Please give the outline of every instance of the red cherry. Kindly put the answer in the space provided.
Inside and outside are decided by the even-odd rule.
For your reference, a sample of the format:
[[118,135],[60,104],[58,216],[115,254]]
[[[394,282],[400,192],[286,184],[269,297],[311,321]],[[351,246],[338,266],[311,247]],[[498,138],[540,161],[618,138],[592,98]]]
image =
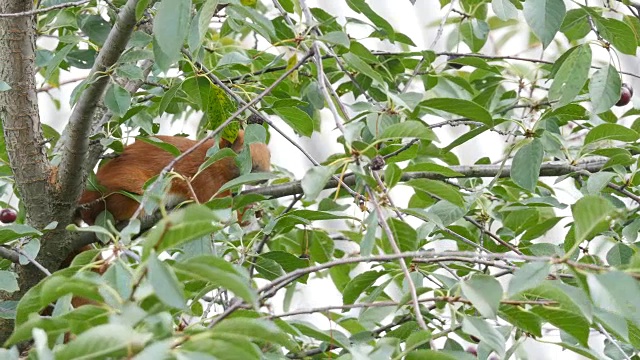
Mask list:
[[624,106],[628,104],[631,100],[633,93],[633,88],[629,85],[625,83],[623,83],[621,89],[620,97],[619,101],[614,105],[619,106]]
[[16,220],[17,216],[17,213],[12,209],[4,209],[0,211],[0,222],[5,223],[12,223]]

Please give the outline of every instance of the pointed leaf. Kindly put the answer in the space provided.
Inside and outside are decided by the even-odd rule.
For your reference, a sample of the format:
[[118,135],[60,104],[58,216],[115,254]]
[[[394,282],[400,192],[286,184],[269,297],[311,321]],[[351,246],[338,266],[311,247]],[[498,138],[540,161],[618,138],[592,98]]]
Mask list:
[[452,98],[433,98],[421,102],[421,105],[426,107],[435,109],[466,117],[472,120],[475,120],[483,123],[487,125],[493,125],[493,120],[491,114],[486,109],[474,102],[468,100]]
[[546,279],[549,274],[551,266],[550,263],[544,262],[533,262],[523,265],[522,267],[515,271],[514,275],[509,282],[508,295],[512,296],[519,293],[519,292],[533,288],[541,284]]
[[620,75],[616,69],[610,64],[595,72],[590,81],[589,87],[589,91],[594,113],[599,114],[610,109],[614,105],[617,103],[620,97],[621,82]]
[[[581,91],[588,78],[592,57],[591,49],[588,44],[584,44],[577,47],[569,54],[559,67],[552,84],[549,90],[548,97],[555,109],[571,103]],[[562,3],[561,1],[551,0],[555,2]]]
[[538,139],[534,139],[533,141],[519,149],[513,159],[510,177],[515,183],[523,188],[532,192],[535,190],[539,178],[542,161],[544,153],[542,142]]
[[503,292],[502,286],[500,284],[494,277],[482,274],[473,275],[469,280],[461,282],[461,289],[464,296],[471,301],[471,302],[481,315],[487,318],[494,319],[496,318],[497,312]]
[[578,245],[584,240],[591,237],[608,228],[608,217],[615,211],[610,201],[602,197],[595,195],[589,195],[578,200],[572,207],[572,213],[574,218],[575,234],[575,240]]
[[552,0],[525,0],[523,11],[526,22],[531,28],[533,32],[540,40],[545,48],[551,43],[562,24],[566,11],[564,1]]

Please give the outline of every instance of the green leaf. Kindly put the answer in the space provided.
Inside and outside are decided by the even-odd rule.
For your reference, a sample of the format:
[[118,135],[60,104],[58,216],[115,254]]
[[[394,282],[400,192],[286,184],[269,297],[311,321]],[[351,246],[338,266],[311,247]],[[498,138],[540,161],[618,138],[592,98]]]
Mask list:
[[347,34],[341,31],[334,31],[325,34],[318,39],[326,42],[330,44],[333,44],[340,45],[348,49],[350,47],[350,43],[349,38]]
[[491,4],[493,12],[495,13],[497,17],[504,21],[512,19],[516,19],[518,16],[518,10],[512,2],[511,0],[492,0]]
[[445,166],[437,164],[431,163],[415,163],[407,166],[404,170],[404,172],[427,172],[441,175],[444,177],[463,177],[464,175]]
[[275,261],[271,259],[264,258],[263,256],[259,256],[255,263],[255,268],[258,273],[268,280],[273,280],[281,276],[285,275],[284,269]]
[[589,329],[590,329],[589,322],[583,317],[575,313],[559,308],[544,306],[539,306],[531,309],[530,311],[546,320],[553,325],[573,336],[583,347],[588,347]]
[[572,207],[572,213],[574,218],[575,236],[576,245],[580,243],[584,240],[596,235],[604,230],[608,229],[608,218],[615,210],[610,201],[602,197],[595,195],[588,195],[578,200]]
[[222,258],[211,255],[203,255],[189,258],[181,262],[176,262],[173,266],[176,273],[194,280],[204,281],[229,290],[249,304],[255,305],[257,300],[257,292],[251,287],[248,275],[244,270],[237,267]]
[[478,121],[487,125],[493,125],[493,120],[491,114],[483,107],[471,101],[462,99],[452,98],[433,98],[421,102],[421,105],[430,108],[447,112],[468,118],[472,120]]
[[288,231],[296,225],[304,225],[306,226],[311,225],[312,221],[319,220],[348,219],[356,220],[354,218],[341,213],[337,213],[322,211],[318,211],[302,209],[291,211],[284,215],[270,222],[264,230],[267,234],[274,230],[279,231]]
[[378,138],[379,140],[399,138],[416,138],[428,140],[437,140],[435,133],[421,122],[419,121],[406,121],[401,123],[393,124],[385,128]]
[[310,241],[309,250],[310,258],[314,261],[320,263],[325,263],[333,259],[334,252],[335,246],[334,240],[328,236],[325,232],[321,231],[312,231],[308,232]]
[[[31,316],[28,321],[16,327],[11,334],[10,338],[6,342],[3,346],[12,346],[18,343],[31,339],[34,332],[34,330],[41,329],[45,331],[48,336],[60,336],[69,330],[69,322],[61,317],[47,318],[35,316]],[[1,357],[0,358],[5,359]]]
[[129,108],[131,104],[131,95],[127,90],[116,84],[113,84],[107,91],[104,98],[105,104],[110,111],[119,116],[123,116]]
[[598,172],[590,175],[587,181],[586,194],[594,195],[598,195],[609,183],[616,175],[615,173],[607,172]]
[[640,287],[636,279],[628,274],[617,271],[611,271],[599,274],[587,274],[587,280],[591,297],[595,305],[603,309],[610,311],[623,317],[633,322],[636,326],[640,326]]
[[526,231],[522,236],[520,240],[527,241],[536,239],[548,232],[552,228],[561,220],[564,219],[561,217],[554,217],[545,220],[530,227]]
[[171,87],[170,89],[166,91],[162,97],[162,99],[158,108],[158,115],[162,115],[166,110],[172,101],[173,101],[176,94],[181,88],[182,84],[183,83],[179,82]]
[[369,6],[365,0],[347,0],[347,4],[351,9],[360,14],[364,15],[383,33],[384,37],[389,39],[391,42],[395,41],[395,32],[392,26],[389,22],[379,15]]
[[566,12],[564,1],[550,0],[525,0],[523,11],[526,22],[531,28],[533,32],[540,40],[545,48],[552,42],[561,26]]
[[388,188],[392,188],[398,183],[401,178],[402,174],[402,171],[399,166],[393,163],[386,165],[386,167],[384,173],[384,181],[386,184]]
[[590,322],[592,318],[593,309],[591,303],[582,289],[569,286],[568,285],[564,286],[548,280],[544,280],[542,284],[535,288],[524,291],[522,294],[527,297],[548,299],[558,302],[557,306],[566,311],[576,314]]
[[36,229],[28,225],[22,224],[14,224],[5,225],[0,227],[0,244],[3,244],[21,237],[28,236],[39,236],[43,234]]
[[591,30],[591,27],[589,23],[589,14],[584,9],[580,8],[575,8],[577,9],[572,9],[567,12],[560,30],[562,32],[566,35],[569,40],[576,40],[584,38]]
[[383,85],[385,84],[382,76],[367,63],[362,59],[353,53],[350,52],[343,55],[343,58],[348,65],[352,67],[359,72],[377,82],[378,84]]
[[528,310],[521,307],[506,305],[500,307],[499,316],[519,328],[535,336],[540,337],[542,336],[542,319]]
[[133,64],[126,64],[119,66],[116,70],[116,74],[121,77],[128,79],[135,80],[144,80],[144,76],[143,69]]
[[152,249],[159,253],[165,250],[179,245],[183,243],[214,232],[223,227],[214,221],[218,218],[215,212],[203,205],[197,204],[193,204],[173,212],[167,217],[157,223],[155,227],[150,230],[144,238],[143,244],[143,260],[148,257]]
[[475,358],[468,354],[461,353],[456,353],[448,354],[443,351],[439,350],[417,350],[409,352],[406,356],[404,360],[422,360],[426,359],[431,360],[467,360],[466,356],[468,355],[470,359],[471,358]]
[[[399,247],[402,251],[414,251],[418,250],[418,242],[417,233],[415,229],[405,222],[399,220],[394,218],[388,218],[387,222],[393,236]],[[383,232],[383,241],[389,241],[386,232]]]
[[500,284],[494,277],[482,274],[475,274],[469,279],[461,282],[460,284],[463,295],[469,300],[482,316],[492,319],[496,318],[497,312],[503,292],[502,286]]
[[309,200],[314,200],[318,197],[320,193],[324,188],[328,181],[331,177],[337,167],[335,166],[316,166],[309,169],[303,177],[301,181],[301,185],[306,199]]
[[[242,22],[246,26],[250,28],[263,37],[270,40],[276,38],[274,25],[266,16],[250,7],[244,6],[237,6],[232,4],[225,9],[227,15]],[[246,18],[250,19],[250,22],[245,20]]]
[[617,243],[607,252],[606,259],[608,264],[615,267],[629,264],[631,259],[634,254],[634,250],[625,244],[621,243]]
[[578,46],[567,56],[558,69],[548,93],[549,101],[553,102],[552,107],[558,108],[568,104],[573,101],[582,89],[588,78],[592,57],[592,53],[589,44],[585,44]]
[[515,183],[523,188],[532,192],[535,190],[540,174],[540,170],[544,153],[543,146],[539,139],[534,139],[533,141],[519,149],[513,158],[510,176]]
[[510,297],[521,292],[538,286],[546,279],[550,272],[551,264],[546,262],[533,262],[524,264],[521,268],[516,270],[509,283],[508,294]]
[[223,55],[223,57],[218,61],[216,65],[220,67],[237,64],[244,65],[248,65],[251,63],[251,59],[242,51],[232,51]]
[[365,221],[366,227],[366,231],[365,235],[363,239],[360,243],[360,252],[361,256],[370,256],[374,248],[375,244],[376,237],[376,233],[378,221],[377,212],[371,212],[368,216]]
[[[60,69],[60,65],[64,60],[70,52],[70,51],[76,47],[76,44],[69,44],[64,47],[56,52],[54,57],[46,63],[46,72],[44,76],[44,81],[49,81],[53,74]],[[83,82],[81,85],[85,83]]]
[[304,335],[314,339],[328,343],[332,342],[345,349],[349,348],[350,341],[340,330],[336,329],[326,330],[322,330],[316,329],[313,325],[300,322],[291,324],[296,330]]
[[300,134],[304,136],[310,137],[312,135],[314,128],[313,121],[309,115],[305,112],[296,107],[279,107],[277,108],[273,108],[273,110],[277,115],[281,117],[284,122],[288,125],[295,131]]
[[[225,91],[217,86],[213,85],[206,80],[207,91],[201,89],[204,103],[203,104],[203,109],[206,113],[207,119],[206,129],[211,130],[217,129],[225,121],[236,111],[236,105]],[[233,122],[224,129],[222,136],[225,139],[231,142],[235,141],[239,128],[239,122]]]
[[304,218],[311,221],[322,220],[349,219],[354,219],[354,218],[342,213],[338,213],[323,211],[319,211],[307,209],[299,209],[288,212],[283,218],[287,216],[298,217]]
[[377,279],[386,274],[388,272],[382,271],[367,271],[356,276],[348,283],[342,292],[343,296],[343,304],[354,304],[360,295],[364,293],[364,291],[373,285]]
[[216,148],[214,147],[207,151],[207,157],[206,161],[202,163],[198,169],[198,173],[220,160],[227,157],[236,157],[238,153],[229,148],[218,149],[214,154],[209,155],[210,150]]
[[209,23],[215,12],[218,5],[219,0],[207,0],[202,6],[191,23],[191,29],[188,41],[189,49],[193,54],[201,45],[205,35],[209,29]]
[[460,34],[464,43],[470,48],[472,52],[479,52],[484,46],[488,38],[489,28],[488,24],[484,21],[476,19],[470,19],[462,22],[459,27]]
[[637,47],[637,41],[635,37],[633,29],[628,25],[622,21],[611,18],[604,18],[600,16],[592,16],[593,20],[600,35],[622,53],[635,56]]
[[243,317],[237,317],[224,320],[215,325],[212,329],[211,334],[214,337],[219,336],[223,339],[230,335],[245,337],[249,339],[256,339],[271,343],[276,343],[291,348],[295,347],[287,335],[277,326],[273,323],[263,319],[258,319]]
[[16,274],[15,272],[3,270],[0,270],[0,291],[4,291],[8,293],[11,293],[19,290]]
[[[309,266],[309,261],[296,256],[290,253],[282,251],[270,251],[270,252],[262,254],[261,257],[274,261],[281,266],[285,273],[289,273],[296,270],[305,268]],[[302,283],[306,283],[308,275],[297,278]]]
[[162,0],[158,6],[158,10],[153,22],[154,45],[153,47],[156,63],[165,73],[180,57],[184,40],[189,31],[189,24],[191,8],[191,0]]
[[617,103],[620,97],[621,85],[620,73],[610,64],[596,71],[591,78],[589,86],[589,91],[594,113],[598,114],[608,110]]
[[181,152],[177,147],[172,144],[164,142],[156,137],[136,137],[136,141],[141,141],[150,144],[159,148],[169,153],[175,157],[180,156]]
[[495,328],[482,319],[476,317],[466,316],[462,322],[462,331],[479,339],[497,353],[500,357],[504,356],[505,348],[505,339]]
[[151,256],[148,261],[148,270],[149,280],[153,288],[155,293],[160,300],[167,305],[179,309],[185,309],[185,300],[183,294],[183,287],[171,269],[166,263],[162,262],[155,256]]
[[131,349],[140,349],[152,337],[152,333],[141,333],[137,332],[128,325],[120,324],[104,324],[89,329],[81,334],[75,339],[71,341],[63,347],[57,348],[55,352],[56,359],[63,359],[86,360],[108,358],[116,358],[127,357]]
[[441,199],[445,200],[461,208],[465,207],[464,199],[458,189],[441,181],[428,179],[411,179],[404,184],[413,187],[417,191],[422,191]]
[[625,142],[633,142],[639,139],[640,136],[637,132],[622,125],[609,123],[605,123],[597,126],[590,130],[585,138],[584,145],[592,143],[596,141],[609,140],[613,140]]
[[250,183],[254,183],[266,180],[269,180],[277,177],[277,175],[270,173],[261,172],[259,173],[250,173],[242,175],[226,183],[218,190],[217,195],[229,189],[242,185]]

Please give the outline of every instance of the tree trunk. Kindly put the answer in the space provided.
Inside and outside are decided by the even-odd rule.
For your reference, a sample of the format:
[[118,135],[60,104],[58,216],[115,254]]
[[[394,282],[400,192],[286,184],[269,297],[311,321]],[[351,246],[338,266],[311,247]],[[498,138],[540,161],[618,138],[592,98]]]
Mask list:
[[[35,16],[21,16],[0,19],[0,80],[6,82],[11,89],[0,93],[0,117],[2,121],[7,151],[14,176],[15,185],[26,210],[28,223],[38,229],[42,229],[54,219],[53,213],[52,190],[49,180],[51,171],[47,157],[40,123],[35,82]],[[15,264],[20,290],[12,294],[0,293],[2,300],[19,300],[22,295],[43,278],[44,274],[33,265],[20,266]],[[32,10],[34,1],[14,0],[0,0],[0,13],[18,13]],[[41,265],[50,270],[55,270],[58,255],[47,259],[53,250],[43,248],[38,258]],[[13,329],[13,320],[0,319],[0,342],[4,342],[10,335]],[[57,230],[48,234],[41,239],[43,244],[50,238],[64,235],[64,230]],[[62,217],[67,214],[58,214]]]

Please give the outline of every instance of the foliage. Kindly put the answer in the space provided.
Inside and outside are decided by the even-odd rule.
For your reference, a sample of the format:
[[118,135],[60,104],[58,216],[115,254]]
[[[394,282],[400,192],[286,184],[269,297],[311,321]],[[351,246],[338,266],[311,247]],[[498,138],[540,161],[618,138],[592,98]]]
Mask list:
[[[621,71],[617,55],[635,55],[640,41],[640,6],[605,1],[606,6],[554,0],[441,0],[442,23],[430,25],[456,53],[419,48],[364,0],[345,0],[353,14],[333,14],[299,0],[256,1],[190,0],[87,2],[44,1],[38,19],[37,34],[58,39],[54,50],[38,47],[35,60],[44,89],[59,86],[61,72],[91,68],[125,4],[134,2],[138,25],[116,65],[99,75],[111,77],[103,102],[111,118],[92,138],[116,153],[135,135],[150,137],[159,131],[159,118],[181,121],[188,115],[202,116],[197,135],[224,127],[223,138],[234,138],[241,123],[232,114],[267,116],[264,124],[244,124],[247,138],[262,141],[285,125],[302,138],[337,128],[344,151],[319,160],[306,155],[314,165],[298,184],[283,163],[271,175],[245,174],[226,186],[232,190],[252,181],[268,179],[266,187],[164,213],[155,227],[137,236],[137,222],[119,230],[109,225],[87,228],[115,241],[106,260],[96,259],[97,251],[82,252],[70,267],[53,273],[26,293],[18,304],[4,301],[2,317],[15,317],[16,328],[6,346],[33,339],[31,351],[40,358],[73,359],[125,358],[236,359],[282,358],[471,359],[464,347],[476,342],[478,357],[518,358],[524,341],[544,340],[547,328],[559,331],[558,346],[589,358],[637,359],[640,346],[639,220],[638,110],[613,111],[624,79],[637,75]],[[0,228],[0,242],[20,251],[22,265],[37,257],[39,237],[49,230],[18,224]],[[459,147],[493,132],[508,141],[503,158],[476,158],[474,164],[460,164]],[[342,296],[342,302],[317,309],[294,309],[300,291],[320,280],[329,280]],[[529,40],[529,50],[544,50],[542,59],[492,54],[494,47],[507,54],[513,37]],[[13,263],[7,259],[1,261],[0,288],[11,293],[18,289]],[[235,211],[251,204],[245,220],[260,214],[258,231],[239,226]],[[314,313],[331,321],[330,331],[293,316]],[[438,135],[456,125],[468,130],[447,144]],[[96,79],[90,76],[77,85],[70,99],[72,105]],[[51,158],[56,159],[57,132],[44,126]],[[146,194],[145,210],[162,204],[162,196]],[[364,44],[391,43],[398,51],[376,51]],[[5,152],[0,171],[9,185],[11,172]],[[395,194],[402,189],[412,194],[407,204],[396,203]],[[90,300],[88,306],[70,307],[72,295]],[[582,195],[571,202],[559,196],[566,188]],[[1,351],[3,358],[18,358],[16,347]],[[244,152],[236,157],[242,169],[251,163]],[[161,149],[179,154],[179,150],[151,139]],[[133,91],[123,84],[137,81],[142,85]],[[212,151],[212,161],[230,154]],[[368,31],[365,40],[351,33]],[[591,346],[604,343],[603,353]],[[37,315],[54,303],[47,315]],[[600,60],[598,49],[609,56]]]

